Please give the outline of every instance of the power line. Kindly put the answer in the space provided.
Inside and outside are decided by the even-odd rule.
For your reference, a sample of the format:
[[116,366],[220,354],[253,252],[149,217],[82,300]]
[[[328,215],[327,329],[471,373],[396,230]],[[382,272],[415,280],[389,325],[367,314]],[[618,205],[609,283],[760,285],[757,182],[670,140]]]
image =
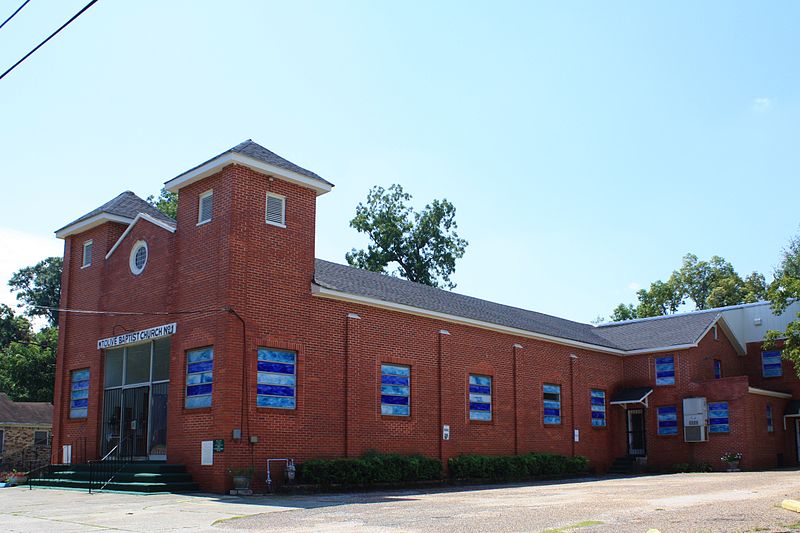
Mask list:
[[43,41],[13,65],[0,76],[0,81],[15,68],[45,44],[52,38],[86,11],[95,4],[99,0],[91,0],[88,4]]
[[25,0],[25,2],[17,8],[17,10],[12,13],[1,25],[0,23],[0,29],[8,22],[20,11],[31,1],[29,0]]
[[62,313],[87,314],[92,315],[121,316],[159,316],[182,315],[205,314],[223,312],[230,312],[229,307],[222,308],[198,310],[174,311],[160,311],[142,312],[120,311],[108,311],[62,308],[43,306],[30,306],[34,308],[55,311]]

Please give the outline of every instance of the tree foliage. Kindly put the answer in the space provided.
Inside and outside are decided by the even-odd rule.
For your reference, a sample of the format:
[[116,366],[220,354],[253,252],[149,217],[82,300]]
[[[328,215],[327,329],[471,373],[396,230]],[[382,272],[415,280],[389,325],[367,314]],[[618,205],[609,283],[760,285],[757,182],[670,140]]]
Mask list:
[[665,315],[676,313],[683,305],[691,302],[696,310],[701,310],[753,302],[764,300],[767,296],[767,285],[763,274],[754,272],[743,279],[735,270],[730,262],[719,256],[712,256],[709,261],[701,260],[695,255],[690,253],[683,257],[680,268],[674,271],[666,281],[658,280],[650,284],[649,288],[637,291],[638,304],[621,304],[613,310],[610,319],[616,321]]
[[174,219],[177,219],[178,194],[171,192],[162,187],[158,197],[151,195],[147,197],[146,201],[161,212]]
[[31,333],[31,325],[28,320],[21,316],[17,316],[12,308],[4,304],[0,304],[0,350],[8,346],[15,341],[29,341]]
[[[800,298],[800,234],[792,239],[787,247],[783,250],[781,263],[775,273],[774,281],[770,284],[767,292],[774,313],[783,313],[790,304]],[[770,349],[775,348],[778,340],[783,338],[782,357],[793,362],[796,373],[800,376],[800,312],[796,319],[788,324],[785,331],[769,330],[766,335],[765,348]]]
[[52,402],[54,393],[55,367],[57,348],[58,330],[54,327],[47,327],[33,334],[26,340],[21,339],[12,341],[7,345],[0,347],[0,391],[5,392],[14,401]]
[[349,265],[376,272],[386,272],[389,265],[396,265],[396,270],[392,273],[409,280],[433,286],[451,289],[455,287],[450,278],[455,269],[456,260],[462,258],[468,243],[456,233],[455,208],[448,200],[434,200],[418,213],[407,204],[413,199],[399,184],[393,184],[387,189],[377,186],[370,190],[365,203],[359,203],[350,225],[360,233],[365,233],[371,241],[367,248],[359,250],[353,249],[345,255]]
[[60,302],[61,280],[63,261],[61,257],[49,257],[30,267],[23,268],[13,274],[8,284],[15,293],[20,305],[25,307],[25,314],[30,317],[44,317],[48,319],[51,326],[56,326],[58,322],[58,307]]

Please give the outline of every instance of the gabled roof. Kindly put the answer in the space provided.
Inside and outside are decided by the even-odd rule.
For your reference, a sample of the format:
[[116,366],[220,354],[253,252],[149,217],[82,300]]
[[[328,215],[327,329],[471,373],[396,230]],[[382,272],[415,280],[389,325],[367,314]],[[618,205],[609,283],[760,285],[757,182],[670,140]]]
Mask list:
[[432,287],[398,278],[317,259],[313,291],[320,296],[359,302],[471,325],[578,346],[623,355],[688,348],[696,345],[707,331],[717,322],[724,324],[721,314],[714,310],[661,317],[655,319],[613,323],[597,327],[515,307],[500,304]]
[[141,220],[145,220],[172,233],[176,232],[177,227],[174,221],[171,223],[156,219],[150,215],[143,213],[139,213],[118,239],[105,256],[105,259],[108,259],[132,230],[137,223]]
[[144,213],[158,220],[168,224],[175,225],[175,220],[164,214],[131,191],[125,191],[118,196],[61,228],[56,231],[56,237],[64,238],[70,235],[82,232],[109,221],[130,224],[139,213]]
[[720,316],[717,311],[711,310],[704,312],[696,312],[677,315],[669,315],[652,319],[616,322],[599,325],[595,330],[598,335],[617,345],[623,346],[628,350],[637,350],[663,346],[673,346],[694,344],[713,325]]
[[245,165],[259,172],[281,178],[314,189],[319,195],[331,190],[333,184],[313,172],[291,162],[249,139],[182,173],[165,183],[165,187],[172,192],[176,192],[181,188],[216,172],[222,167],[231,163],[237,163]]
[[51,425],[53,416],[53,405],[45,402],[14,402],[4,393],[0,393],[0,424],[19,424],[42,425]]

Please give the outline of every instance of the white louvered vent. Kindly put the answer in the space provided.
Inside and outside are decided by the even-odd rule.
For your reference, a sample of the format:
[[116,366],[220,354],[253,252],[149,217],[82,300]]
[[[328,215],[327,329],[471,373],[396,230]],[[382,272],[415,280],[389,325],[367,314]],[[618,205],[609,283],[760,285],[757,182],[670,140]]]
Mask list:
[[199,199],[199,203],[198,224],[208,222],[212,219],[213,199],[213,191],[208,191],[202,194]]
[[266,202],[266,222],[269,224],[285,227],[285,197],[269,193],[268,192]]

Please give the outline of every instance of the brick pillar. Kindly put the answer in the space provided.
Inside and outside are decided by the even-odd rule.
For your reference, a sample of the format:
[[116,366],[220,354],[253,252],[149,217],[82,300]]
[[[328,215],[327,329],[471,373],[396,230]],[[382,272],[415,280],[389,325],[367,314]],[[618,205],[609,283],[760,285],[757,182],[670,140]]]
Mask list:
[[344,373],[345,404],[344,453],[345,457],[352,457],[357,456],[359,452],[358,448],[357,423],[359,382],[358,378],[359,360],[359,352],[360,316],[354,313],[348,313],[346,320],[346,339]]

